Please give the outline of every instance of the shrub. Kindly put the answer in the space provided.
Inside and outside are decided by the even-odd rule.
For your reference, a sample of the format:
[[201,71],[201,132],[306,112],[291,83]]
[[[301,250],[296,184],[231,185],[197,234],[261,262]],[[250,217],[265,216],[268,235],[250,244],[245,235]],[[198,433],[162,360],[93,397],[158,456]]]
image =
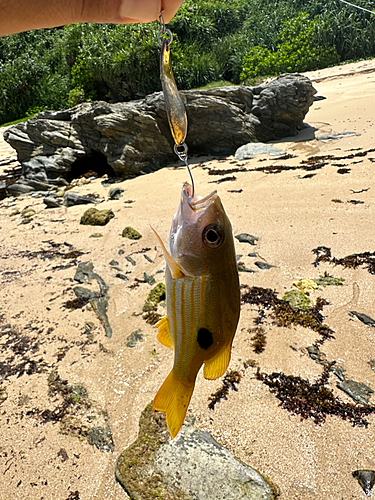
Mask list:
[[273,76],[281,73],[290,72],[301,72],[318,69],[339,63],[339,56],[334,45],[326,46],[320,45],[319,38],[323,23],[318,17],[310,21],[308,13],[301,13],[295,18],[284,22],[281,30],[279,36],[280,41],[277,46],[277,50],[272,52],[267,48],[260,46],[252,47],[245,55],[243,61],[243,69],[241,75],[241,81],[244,82],[250,81],[259,76]]

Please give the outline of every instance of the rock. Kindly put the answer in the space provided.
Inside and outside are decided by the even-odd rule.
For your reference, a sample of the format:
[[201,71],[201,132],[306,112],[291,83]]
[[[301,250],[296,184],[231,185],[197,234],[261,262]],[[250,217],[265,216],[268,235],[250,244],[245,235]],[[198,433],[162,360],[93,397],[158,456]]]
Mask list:
[[157,305],[166,298],[166,289],[164,283],[160,283],[154,287],[149,293],[147,297],[147,299],[143,307],[143,312],[147,312],[152,311],[157,309]]
[[364,405],[369,405],[369,400],[371,396],[374,392],[374,390],[362,383],[351,380],[346,379],[337,383],[336,386],[347,394],[353,399],[357,402]]
[[248,268],[242,264],[240,263],[238,263],[237,267],[239,272],[243,272],[254,273],[257,272],[253,270],[249,268]]
[[91,283],[94,278],[97,282],[100,290],[99,292],[93,292],[90,290],[83,287],[74,287],[74,291],[77,297],[86,300],[90,299],[90,303],[97,315],[104,328],[106,336],[111,339],[112,331],[107,314],[109,297],[108,293],[109,287],[99,275],[93,271],[94,266],[92,262],[83,262],[78,265],[74,278],[74,280],[82,284],[87,283]]
[[235,236],[235,237],[239,242],[244,243],[248,243],[254,246],[257,244],[258,238],[249,234],[245,233],[241,233],[241,234]]
[[110,200],[117,200],[121,198],[122,194],[124,191],[124,189],[117,187],[115,187],[110,189],[108,196]]
[[254,264],[262,270],[267,270],[277,266],[269,264],[265,262],[259,261],[254,262]]
[[21,194],[25,194],[34,191],[34,188],[31,187],[25,184],[16,183],[11,185],[7,186],[7,191],[9,195],[13,196],[17,196]]
[[352,476],[357,479],[364,492],[367,496],[371,496],[371,491],[373,487],[375,484],[375,471],[371,470],[357,470],[352,472]]
[[50,196],[43,198],[43,201],[46,206],[46,208],[54,208],[61,207],[61,205],[57,200],[56,198]]
[[128,227],[124,227],[126,228],[122,231],[122,237],[134,240],[137,240],[141,238],[142,236],[138,231],[129,226]]
[[36,215],[36,211],[34,209],[30,208],[24,208],[26,209],[22,210],[21,215],[24,218],[30,218]]
[[359,313],[355,311],[351,311],[349,314],[350,316],[355,317],[368,326],[375,326],[375,320],[369,316],[363,313]]
[[1,181],[0,184],[0,200],[4,199],[8,194],[7,187],[5,182]]
[[340,139],[344,137],[350,135],[348,136],[356,135],[354,136],[359,136],[362,134],[357,134],[356,132],[346,131],[347,132],[342,132],[335,134],[324,134],[320,136],[316,136],[315,139],[318,140],[331,140]]
[[95,208],[92,208],[85,211],[81,218],[80,223],[84,225],[103,226],[105,225],[115,216],[112,210],[99,210]]
[[274,146],[262,143],[257,143],[253,142],[244,145],[237,149],[235,153],[235,159],[240,160],[250,159],[257,155],[262,155],[279,156],[286,154],[284,150],[274,147]]
[[95,298],[99,298],[101,296],[100,292],[95,292],[80,286],[76,286],[72,288],[77,298],[88,300]]
[[108,306],[108,296],[106,297],[94,298],[89,301],[92,306],[103,326],[105,331],[105,335],[109,338],[113,337],[112,336],[112,331],[107,314]]
[[[158,92],[136,101],[111,104],[104,102],[86,102],[64,111],[44,111],[29,120],[10,127],[4,132],[4,138],[17,152],[22,168],[22,177],[49,183],[62,178],[69,180],[91,170],[100,175],[106,173],[111,177],[129,178],[154,171],[176,161],[173,149],[173,141],[168,125],[163,94]],[[186,104],[189,126],[187,143],[190,154],[207,155],[231,155],[241,146],[250,142],[265,142],[296,134],[302,126],[304,118],[313,102],[313,97],[316,91],[308,77],[296,74],[281,75],[270,82],[255,87],[233,86],[210,89],[182,91],[181,95]]]
[[88,430],[87,435],[88,442],[92,445],[94,445],[100,450],[110,452],[114,452],[114,444],[112,434],[109,425],[106,427],[94,427]]
[[206,432],[197,429],[190,425],[184,425],[175,439],[170,441],[164,414],[153,411],[150,404],[141,414],[138,439],[121,454],[116,463],[116,477],[132,500],[153,500],[158,497],[167,500],[271,500],[277,497],[277,490],[255,470],[237,459],[227,450],[219,444]]
[[136,346],[139,342],[144,340],[144,335],[140,329],[138,329],[130,334],[127,338],[127,341],[126,346],[130,348],[135,348]]
[[125,259],[134,266],[136,266],[136,261],[134,259],[133,260],[131,256],[126,256]]
[[64,200],[63,204],[68,207],[76,205],[95,203],[94,199],[90,197],[84,196],[78,194],[73,191],[67,191],[64,195]]
[[129,281],[129,278],[125,275],[121,273],[118,273],[114,276],[117,278],[121,279],[125,281]]

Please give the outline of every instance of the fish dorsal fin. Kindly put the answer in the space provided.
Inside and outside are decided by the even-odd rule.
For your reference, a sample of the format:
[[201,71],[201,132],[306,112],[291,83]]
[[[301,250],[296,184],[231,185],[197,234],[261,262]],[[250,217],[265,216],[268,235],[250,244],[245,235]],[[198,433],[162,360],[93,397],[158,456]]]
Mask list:
[[214,380],[218,378],[224,374],[229,364],[231,355],[231,343],[229,343],[214,356],[210,359],[205,361],[203,372],[205,378],[210,380]]
[[169,348],[173,346],[173,342],[170,331],[169,324],[167,316],[165,316],[159,320],[156,324],[155,326],[158,328],[158,332],[157,337],[159,342],[163,345]]
[[153,231],[155,234],[162,248],[163,253],[167,264],[170,271],[173,279],[180,279],[185,277],[185,273],[181,270],[179,266],[173,259],[169,254],[163,242],[155,230],[150,226]]

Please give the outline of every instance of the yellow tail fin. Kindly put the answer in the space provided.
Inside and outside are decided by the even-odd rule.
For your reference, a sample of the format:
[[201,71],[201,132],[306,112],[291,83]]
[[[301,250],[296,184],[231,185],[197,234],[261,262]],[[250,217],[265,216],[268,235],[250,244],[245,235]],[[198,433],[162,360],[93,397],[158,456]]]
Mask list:
[[167,413],[166,414],[166,421],[172,440],[176,436],[182,426],[195,385],[195,381],[192,383],[186,383],[176,377],[175,372],[172,370],[160,388],[154,399],[153,405],[153,409]]

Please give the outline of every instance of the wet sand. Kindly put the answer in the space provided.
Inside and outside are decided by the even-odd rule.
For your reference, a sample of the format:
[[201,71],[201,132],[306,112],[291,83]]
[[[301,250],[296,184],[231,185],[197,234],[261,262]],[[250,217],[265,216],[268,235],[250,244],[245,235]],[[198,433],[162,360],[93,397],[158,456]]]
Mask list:
[[[116,216],[104,227],[83,226],[78,223],[87,206],[47,209],[39,197],[8,198],[0,202],[0,308],[2,387],[0,451],[0,500],[21,499],[87,500],[97,498],[116,500],[128,497],[114,479],[115,461],[122,450],[136,439],[140,413],[151,400],[172,367],[173,353],[156,341],[156,329],[142,318],[142,308],[152,286],[143,282],[144,272],[163,283],[165,263],[149,224],[166,240],[172,216],[178,205],[182,183],[188,179],[186,169],[176,166],[114,185],[125,190],[119,201],[108,201],[109,185],[103,185],[100,178],[73,188],[80,194],[96,193],[105,200],[97,208],[111,208]],[[252,273],[240,272],[241,284],[273,289],[280,299],[299,278],[316,279],[326,273],[345,280],[342,286],[323,286],[310,297],[314,302],[319,295],[330,303],[323,308],[324,321],[334,332],[334,339],[325,341],[319,350],[344,369],[348,378],[375,388],[375,372],[368,363],[375,358],[375,330],[348,314],[354,310],[375,318],[375,278],[363,265],[355,269],[323,263],[315,267],[313,250],[320,246],[328,247],[336,258],[366,252],[374,252],[375,189],[374,184],[375,152],[375,64],[372,60],[308,73],[323,100],[314,103],[304,121],[310,126],[295,137],[273,143],[291,156],[282,160],[260,155],[250,160],[195,158],[191,160],[197,191],[203,195],[216,188],[237,234],[246,232],[259,238],[256,247],[236,241],[236,252]],[[306,349],[322,338],[316,331],[301,326],[279,327],[269,311],[265,320],[266,344],[263,353],[255,354],[251,339],[258,306],[244,303],[229,368],[243,374],[237,392],[233,391],[212,410],[208,409],[209,397],[222,386],[222,380],[206,381],[200,372],[188,414],[196,418],[196,426],[209,432],[238,457],[261,472],[280,488],[280,500],[359,500],[366,497],[351,472],[357,469],[375,469],[375,413],[367,417],[368,427],[356,427],[336,416],[330,416],[320,425],[284,410],[266,385],[256,378],[257,366],[262,373],[280,372],[316,382],[324,368],[310,358]],[[90,304],[72,311],[64,305],[74,298],[74,277],[78,263],[90,261],[109,287],[108,317],[113,331],[112,339],[105,337],[104,330]],[[91,406],[81,407],[76,416],[68,412],[64,421],[41,418],[64,403],[63,395],[51,392],[51,373],[57,370],[61,380],[86,387]],[[101,451],[88,443],[75,427],[110,424],[115,446],[114,453]],[[236,180],[216,183],[222,176],[208,175],[216,169],[247,169],[229,174]],[[139,328],[146,338],[133,349],[126,346],[127,337]],[[135,242],[121,237],[125,225],[137,229],[143,237]],[[328,385],[343,402],[353,401],[336,387],[337,378],[331,374]],[[30,222],[23,225],[20,211],[29,206],[37,212]],[[318,140],[313,137],[354,131],[337,139]],[[84,252],[81,256],[64,259],[61,255],[73,249]],[[7,158],[13,151],[2,142],[0,158]],[[307,168],[310,156],[319,156],[316,169]],[[254,261],[265,262],[275,267],[261,271]],[[253,360],[255,366],[244,369],[244,360]],[[117,277],[119,267],[129,282]],[[124,258],[130,255],[137,262],[135,266]],[[84,333],[87,323],[91,334]],[[98,232],[103,237],[89,237]]]

